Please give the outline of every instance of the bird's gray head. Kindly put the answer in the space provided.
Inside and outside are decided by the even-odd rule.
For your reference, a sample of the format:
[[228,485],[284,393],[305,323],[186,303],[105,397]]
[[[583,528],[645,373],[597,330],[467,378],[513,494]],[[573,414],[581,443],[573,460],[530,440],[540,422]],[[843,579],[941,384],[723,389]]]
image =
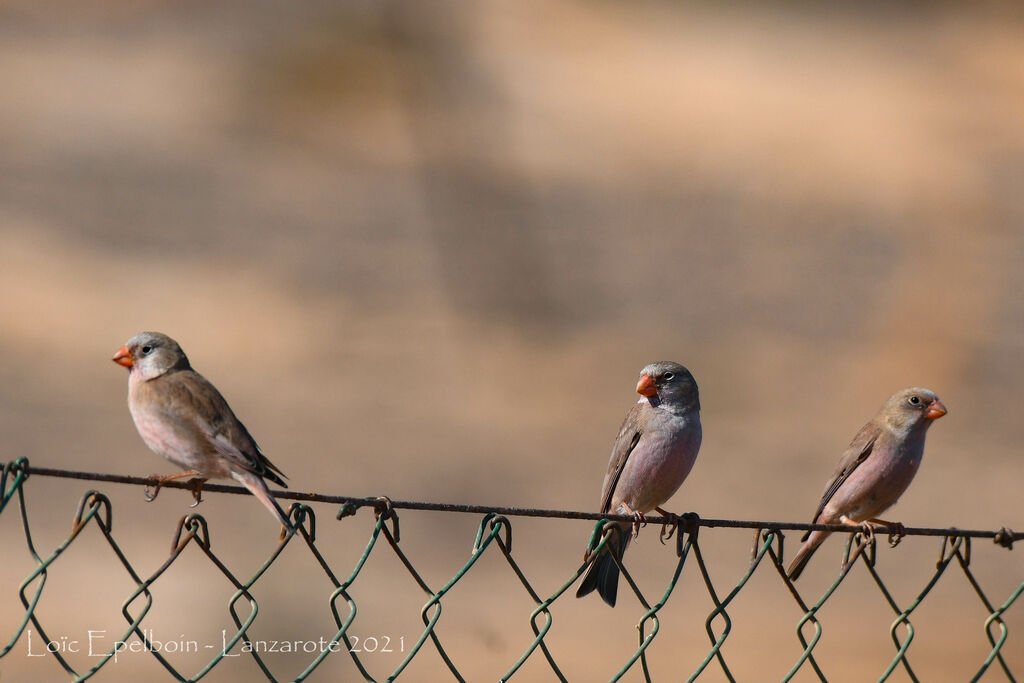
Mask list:
[[148,380],[162,375],[172,370],[183,370],[190,369],[189,361],[176,341],[166,335],[156,332],[141,332],[130,339],[113,357],[113,361],[129,369],[131,373],[139,375],[141,379]]
[[947,410],[935,393],[928,389],[919,387],[908,387],[897,392],[890,397],[882,407],[886,422],[896,431],[902,431],[917,428],[926,429],[935,420],[946,414]]
[[659,361],[647,365],[641,372],[636,391],[642,395],[647,397],[654,403],[662,403],[674,408],[684,410],[700,410],[698,389],[695,379],[687,368],[678,363],[670,361]]

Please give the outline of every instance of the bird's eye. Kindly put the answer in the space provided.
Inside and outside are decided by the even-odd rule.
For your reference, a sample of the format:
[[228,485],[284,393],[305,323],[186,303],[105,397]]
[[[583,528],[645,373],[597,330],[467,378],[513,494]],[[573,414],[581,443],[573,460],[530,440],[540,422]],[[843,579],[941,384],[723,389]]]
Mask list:
[[920,404],[921,403],[921,399],[917,396],[911,396],[908,400],[909,404],[916,406]]
[[675,378],[674,377],[674,373],[670,372],[666,372],[663,376],[664,381],[670,381]]
[[153,347],[149,345],[144,345],[141,350],[142,354],[147,354],[151,352]]

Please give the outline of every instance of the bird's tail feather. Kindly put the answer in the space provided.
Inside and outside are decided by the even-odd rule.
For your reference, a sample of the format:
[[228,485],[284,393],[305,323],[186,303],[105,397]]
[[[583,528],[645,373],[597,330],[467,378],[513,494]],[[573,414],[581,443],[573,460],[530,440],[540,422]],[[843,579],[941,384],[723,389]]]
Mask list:
[[268,488],[262,477],[256,474],[248,472],[237,473],[232,471],[232,476],[246,487],[254,496],[258,498],[271,513],[277,521],[281,523],[286,532],[294,530],[288,519],[287,515],[269,492]]
[[791,581],[795,581],[799,577],[810,558],[825,539],[829,536],[831,532],[825,531],[814,531],[805,536],[805,541],[794,557],[787,571],[788,576]]
[[621,548],[618,547],[619,543],[616,537],[610,538],[605,549],[599,557],[595,558],[586,573],[576,594],[578,598],[587,595],[596,589],[602,598],[609,606],[614,607],[616,603],[618,579],[620,573],[613,557],[613,552],[621,561],[630,538],[628,525],[621,535]]

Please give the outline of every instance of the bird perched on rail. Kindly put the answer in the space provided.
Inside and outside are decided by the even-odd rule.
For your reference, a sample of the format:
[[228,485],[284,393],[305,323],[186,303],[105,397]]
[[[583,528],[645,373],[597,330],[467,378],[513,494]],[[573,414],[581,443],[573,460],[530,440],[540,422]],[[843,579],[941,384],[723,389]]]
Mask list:
[[[877,517],[893,505],[908,487],[917,472],[923,456],[926,433],[933,422],[948,412],[934,392],[924,388],[910,387],[898,391],[887,400],[873,419],[863,426],[853,439],[826,485],[823,495],[812,520],[816,524],[843,524],[862,528],[865,534],[872,535],[872,526],[900,526]],[[813,553],[831,532],[827,531],[808,531],[801,540],[803,544],[794,557],[788,569],[788,577],[793,580],[798,578]]]
[[185,477],[195,477],[191,482],[196,506],[201,500],[202,485],[209,478],[231,478],[241,483],[261,501],[286,530],[291,529],[287,516],[270,494],[265,479],[285,487],[283,473],[263,454],[245,426],[240,422],[216,387],[193,369],[178,343],[166,335],[155,332],[142,332],[131,338],[111,359],[129,370],[128,406],[138,432],[149,448],[186,471],[159,478],[155,490],[146,497],[153,501],[163,483]]
[[[601,513],[634,515],[634,536],[647,512],[654,510],[665,516],[674,516],[660,508],[678,489],[689,473],[696,459],[702,440],[698,387],[689,369],[675,362],[659,361],[646,366],[641,372],[636,391],[642,396],[627,414],[613,447],[601,494]],[[608,605],[615,607],[619,570],[611,553],[621,560],[630,539],[630,524],[619,524],[622,534],[610,538],[599,556],[593,559],[576,594],[580,598],[596,589]]]

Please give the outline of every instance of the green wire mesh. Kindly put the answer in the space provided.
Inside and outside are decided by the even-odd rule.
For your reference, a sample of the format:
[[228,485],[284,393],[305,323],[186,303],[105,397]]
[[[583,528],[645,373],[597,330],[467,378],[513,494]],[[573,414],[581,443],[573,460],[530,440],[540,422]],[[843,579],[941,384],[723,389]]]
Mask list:
[[[0,666],[31,623],[45,643],[50,641],[36,609],[45,588],[49,570],[89,525],[95,526],[136,586],[120,608],[126,624],[116,643],[136,636],[172,679],[183,681],[201,680],[244,642],[260,610],[253,589],[290,543],[303,544],[334,588],[328,599],[336,630],[326,635],[327,644],[293,680],[307,680],[329,655],[350,657],[361,678],[374,680],[351,640],[350,628],[357,614],[357,603],[350,591],[373,553],[394,553],[427,599],[420,612],[423,627],[386,681],[398,679],[413,660],[427,649],[434,649],[455,681],[465,679],[437,633],[445,597],[487,553],[501,555],[535,605],[527,616],[534,638],[502,675],[501,681],[515,678],[529,660],[540,658],[553,678],[568,681],[545,637],[552,629],[554,603],[572,600],[571,588],[587,568],[586,561],[567,574],[564,583],[546,597],[529,580],[513,556],[510,509],[496,508],[482,513],[469,557],[442,586],[429,586],[401,548],[397,504],[385,499],[352,499],[339,505],[337,521],[353,515],[362,504],[374,507],[375,523],[361,555],[346,573],[334,571],[316,545],[316,512],[303,502],[292,503],[289,514],[297,530],[282,537],[273,552],[250,578],[237,577],[211,548],[206,520],[195,514],[181,518],[168,559],[148,576],[141,576],[111,534],[112,506],[106,495],[91,489],[81,498],[69,534],[51,552],[40,555],[33,539],[25,502],[28,475],[72,476],[94,480],[125,481],[123,476],[33,470],[24,458],[4,464],[0,478],[0,515],[20,514],[25,542],[34,567],[17,588],[24,615],[9,638],[0,632]],[[673,529],[676,566],[662,594],[652,603],[641,591],[625,565],[618,564],[626,586],[646,610],[637,626],[637,647],[618,669],[607,672],[610,680],[618,681],[630,672],[652,681],[646,654],[660,633],[659,615],[673,595],[687,562],[694,563],[714,607],[704,622],[710,650],[694,671],[677,676],[693,682],[714,666],[729,681],[735,680],[722,649],[733,628],[728,609],[757,571],[776,574],[785,585],[803,616],[796,622],[795,635],[803,650],[781,680],[789,681],[801,671],[809,671],[822,682],[828,680],[814,653],[823,632],[817,615],[859,561],[864,566],[895,615],[889,631],[896,652],[878,680],[885,681],[899,668],[913,681],[918,681],[908,654],[916,632],[910,618],[950,567],[962,573],[988,614],[983,626],[991,648],[971,680],[977,680],[991,670],[1011,681],[1016,680],[1004,656],[1009,633],[1003,617],[1024,591],[1024,581],[1000,603],[993,602],[981,587],[970,567],[972,538],[991,538],[1008,548],[1023,536],[1004,529],[997,532],[907,529],[906,534],[940,536],[941,551],[933,573],[913,600],[901,606],[893,597],[874,567],[874,539],[851,533],[840,574],[818,599],[809,604],[787,577],[782,559],[784,529],[805,529],[810,525],[704,520],[691,513],[678,518]],[[227,604],[235,629],[202,668],[190,676],[178,670],[151,642],[143,624],[153,604],[152,587],[189,547],[194,545],[234,587]],[[726,526],[751,528],[755,536],[748,569],[729,590],[714,585],[698,541],[701,528]],[[558,511],[519,511],[511,514],[575,518],[598,517],[589,542],[591,550],[600,550],[619,529],[617,518]],[[75,669],[59,649],[48,653],[73,681],[83,681],[104,670],[116,656],[116,644],[87,669]],[[268,680],[277,680],[256,648],[247,652]],[[320,501],[327,497],[310,494],[289,494],[280,496]],[[439,510],[438,504],[408,504],[403,506]]]

